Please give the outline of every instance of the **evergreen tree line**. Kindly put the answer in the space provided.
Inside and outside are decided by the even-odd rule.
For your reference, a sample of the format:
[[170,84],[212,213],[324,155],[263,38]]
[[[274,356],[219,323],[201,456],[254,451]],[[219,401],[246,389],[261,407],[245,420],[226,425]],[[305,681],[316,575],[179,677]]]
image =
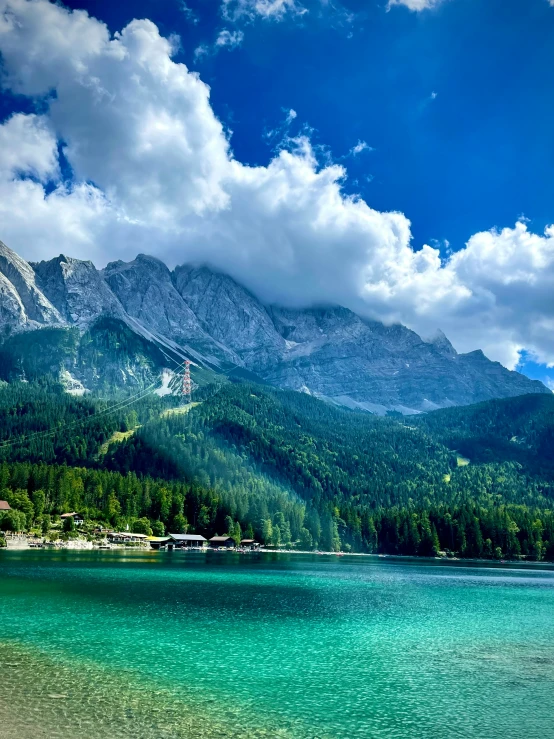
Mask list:
[[118,528],[128,527],[138,533],[156,534],[193,532],[209,536],[228,533],[240,541],[241,536],[256,537],[267,545],[331,551],[347,550],[399,555],[432,556],[445,551],[472,558],[525,558],[554,560],[554,513],[519,505],[501,505],[488,509],[469,502],[460,507],[443,505],[427,509],[402,508],[354,510],[351,506],[330,516],[322,516],[312,508],[298,507],[293,527],[282,510],[248,509],[244,517],[233,514],[214,490],[194,484],[140,477],[132,472],[123,475],[116,472],[54,465],[4,462],[0,467],[0,497],[9,503],[13,510],[0,512],[0,531],[41,530],[46,533],[57,516],[67,511],[79,511],[92,520]]
[[215,491],[179,481],[167,481],[138,476],[132,472],[125,475],[105,470],[59,465],[3,462],[0,466],[0,499],[6,500],[13,510],[0,513],[0,529],[11,531],[42,529],[47,530],[52,521],[62,513],[75,511],[84,514],[85,518],[118,529],[129,528],[138,533],[182,533],[189,531],[211,536],[215,533],[227,533],[229,511],[224,507]]
[[[3,383],[0,389],[0,460],[39,461],[72,465],[96,465],[99,461],[99,450],[118,431],[127,431],[157,418],[170,401],[151,395],[127,405],[125,394],[114,398],[106,398],[92,395],[79,398],[66,393],[61,385],[48,377],[37,383]],[[111,411],[119,402],[124,406],[120,410]]]
[[[0,498],[8,500],[14,511],[3,514],[0,529],[45,528],[60,513],[75,510],[115,528],[128,526],[145,533],[190,531],[208,536],[228,533],[237,539],[245,533],[271,545],[331,551],[346,550],[393,554],[429,555],[446,550],[463,557],[524,557],[553,560],[552,503],[554,476],[545,456],[552,458],[553,399],[548,396],[531,396],[432,413],[420,418],[379,418],[333,407],[309,396],[241,382],[203,388],[195,397],[202,402],[187,413],[174,413],[175,399],[149,397],[116,413],[101,415],[114,401],[67,396],[57,385],[15,384],[0,389],[0,441],[28,436],[24,442],[0,448]],[[481,443],[481,458],[460,467],[461,443],[472,443],[472,430]],[[131,432],[130,437],[115,443],[116,431]],[[28,434],[52,428],[54,433],[34,438]],[[487,407],[495,422],[489,423]]]

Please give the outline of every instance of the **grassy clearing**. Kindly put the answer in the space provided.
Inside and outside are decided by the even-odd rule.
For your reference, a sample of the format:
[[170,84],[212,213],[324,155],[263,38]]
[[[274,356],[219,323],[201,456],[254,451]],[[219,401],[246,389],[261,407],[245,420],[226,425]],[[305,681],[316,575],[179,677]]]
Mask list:
[[201,400],[197,402],[192,402],[186,405],[175,408],[169,409],[163,412],[161,415],[162,418],[168,417],[174,415],[179,415],[188,413],[191,409],[201,404]]
[[111,437],[100,447],[99,452],[99,456],[104,456],[108,451],[109,445],[116,443],[120,443],[125,440],[131,437],[136,431],[140,426],[135,427],[135,428],[125,432],[121,432],[117,431],[113,433]]
[[460,467],[464,467],[469,465],[471,461],[467,458],[458,455],[457,458],[457,466]]

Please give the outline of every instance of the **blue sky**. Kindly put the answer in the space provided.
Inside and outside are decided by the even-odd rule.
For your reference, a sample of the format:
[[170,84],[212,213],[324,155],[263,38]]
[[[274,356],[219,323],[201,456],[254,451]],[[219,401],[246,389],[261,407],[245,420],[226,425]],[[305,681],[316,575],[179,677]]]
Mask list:
[[[125,2],[73,0],[64,7],[87,12],[115,33],[135,19],[150,19],[164,38],[173,38],[173,63],[182,63],[210,87],[210,109],[223,125],[235,160],[266,174],[284,149],[295,150],[301,137],[310,144],[314,172],[333,166],[343,167],[341,198],[354,194],[379,214],[397,210],[412,224],[407,243],[416,255],[426,243],[431,249],[423,266],[417,258],[401,279],[377,268],[383,260],[402,261],[405,253],[371,256],[368,267],[356,258],[336,295],[317,265],[317,249],[308,256],[286,241],[293,231],[304,233],[295,213],[279,242],[294,255],[300,276],[287,263],[279,289],[268,284],[267,255],[244,254],[245,227],[228,239],[229,223],[195,232],[197,242],[220,238],[220,248],[210,251],[206,260],[232,272],[263,298],[301,304],[302,300],[292,286],[309,276],[306,302],[321,302],[325,297],[384,320],[400,320],[423,333],[441,326],[462,352],[481,345],[490,356],[514,367],[518,352],[525,372],[536,378],[554,378],[546,364],[554,362],[553,245],[542,240],[545,227],[554,222],[554,139],[554,8],[545,0],[444,0],[416,13],[417,0],[403,0],[387,9],[386,0],[342,3],[265,0],[194,1],[166,0]],[[36,73],[51,78],[50,89],[25,82],[22,61],[11,47],[2,48],[8,75],[22,79],[5,85],[0,114],[5,123],[15,113],[44,115],[45,127],[53,131],[61,157],[57,175],[38,175],[47,194],[77,173],[71,185],[88,182],[107,198],[134,224],[128,199],[119,198],[123,183],[81,159],[85,137],[93,138],[63,99],[62,73],[51,68]],[[260,221],[261,233],[247,238],[267,239],[261,212],[238,211],[248,197],[227,187],[224,175],[215,184],[209,176],[209,188],[224,190],[216,208],[233,211],[232,226],[242,219]],[[176,261],[199,209],[194,206],[192,221],[178,221],[180,240],[170,241],[166,231],[153,240],[153,219],[140,232],[161,257]],[[358,225],[338,236],[323,254],[338,253],[360,230]],[[493,229],[511,229],[505,238],[482,239],[466,254],[466,242]],[[522,246],[514,225],[521,218],[538,241]],[[384,241],[404,230],[405,222],[375,226]],[[28,242],[28,232],[9,226],[10,245],[18,249]],[[447,270],[428,266],[435,256],[445,264],[453,251],[465,255]],[[25,0],[0,0],[8,12],[27,13]],[[87,238],[76,242],[73,254],[85,256]],[[43,239],[40,255],[52,256],[50,244]],[[121,242],[137,243],[136,231],[121,237]],[[51,43],[26,36],[21,44]],[[363,285],[354,276],[360,271],[369,276]],[[508,274],[524,274],[515,287]],[[192,245],[182,251],[199,259]],[[266,14],[276,3],[283,13]],[[90,238],[95,244],[104,238],[95,232]],[[174,116],[173,102],[162,103]],[[26,246],[28,259],[39,253]],[[221,204],[229,192],[232,206]],[[106,248],[92,257],[102,261]]]
[[[306,125],[314,128],[313,142],[328,148],[334,158],[345,157],[360,139],[374,150],[348,159],[349,187],[363,195],[375,208],[401,210],[412,220],[414,240],[419,243],[446,240],[458,250],[477,231],[512,225],[523,213],[539,231],[552,221],[554,197],[554,136],[554,11],[545,0],[451,0],[430,11],[415,13],[401,6],[385,11],[385,0],[346,3],[340,12],[308,5],[309,13],[272,22],[259,18],[250,23],[229,24],[221,17],[220,2],[190,0],[187,5],[199,22],[191,23],[179,0],[118,2],[76,0],[66,5],[85,9],[117,30],[134,18],[151,18],[165,35],[176,33],[181,37],[181,51],[175,58],[196,70],[211,87],[211,101],[217,115],[233,131],[232,144],[237,158],[248,164],[267,164],[274,143],[263,136],[281,125],[289,108],[297,111],[293,134]],[[194,52],[201,44],[212,44],[221,28],[241,28],[245,36],[239,48],[195,59]]]

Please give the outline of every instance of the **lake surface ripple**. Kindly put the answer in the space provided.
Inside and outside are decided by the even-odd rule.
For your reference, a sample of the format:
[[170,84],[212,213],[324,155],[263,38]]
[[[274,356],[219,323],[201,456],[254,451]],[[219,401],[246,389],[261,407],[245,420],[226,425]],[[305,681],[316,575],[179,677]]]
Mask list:
[[522,739],[554,739],[554,570],[547,568],[500,567],[372,558],[295,555],[89,552],[0,552],[0,739],[89,737],[215,739],[238,735],[252,739]]

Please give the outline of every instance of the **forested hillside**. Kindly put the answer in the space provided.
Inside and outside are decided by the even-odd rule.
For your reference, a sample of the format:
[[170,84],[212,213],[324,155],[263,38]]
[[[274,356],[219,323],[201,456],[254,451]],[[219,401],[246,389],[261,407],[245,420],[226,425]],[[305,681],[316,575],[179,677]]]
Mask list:
[[58,377],[68,372],[81,379],[86,387],[112,393],[126,387],[142,388],[150,384],[161,368],[167,365],[168,360],[157,347],[132,331],[118,319],[101,318],[80,336],[77,328],[44,328],[40,330],[14,334],[0,344],[0,379],[12,382],[23,379],[33,382],[43,382],[45,377]]
[[97,397],[91,398],[78,398],[65,393],[62,386],[52,381],[46,380],[41,383],[0,383],[0,459],[28,461],[58,462],[69,465],[92,464],[97,457],[99,448],[117,431],[125,431],[153,418],[158,418],[166,403],[155,395],[143,393],[129,396],[130,400],[123,403]]
[[520,463],[526,470],[549,479],[554,479],[554,395],[530,395],[507,399],[494,400],[470,406],[445,409],[417,417],[414,425],[426,431],[450,448],[459,450],[460,454],[471,459],[473,463],[502,462],[507,461]]
[[0,495],[25,512],[27,526],[41,526],[42,517],[77,509],[117,527],[146,519],[157,529],[186,529],[208,535],[249,531],[267,543],[277,546],[430,555],[447,549],[462,556],[554,558],[552,443],[554,397],[531,396],[436,412],[416,418],[380,418],[333,407],[307,395],[244,383],[230,383],[198,390],[193,408],[175,408],[176,400],[148,395],[113,412],[109,402],[96,398],[74,399],[62,392],[58,386],[12,385],[0,389],[0,458],[6,460],[0,480]]

